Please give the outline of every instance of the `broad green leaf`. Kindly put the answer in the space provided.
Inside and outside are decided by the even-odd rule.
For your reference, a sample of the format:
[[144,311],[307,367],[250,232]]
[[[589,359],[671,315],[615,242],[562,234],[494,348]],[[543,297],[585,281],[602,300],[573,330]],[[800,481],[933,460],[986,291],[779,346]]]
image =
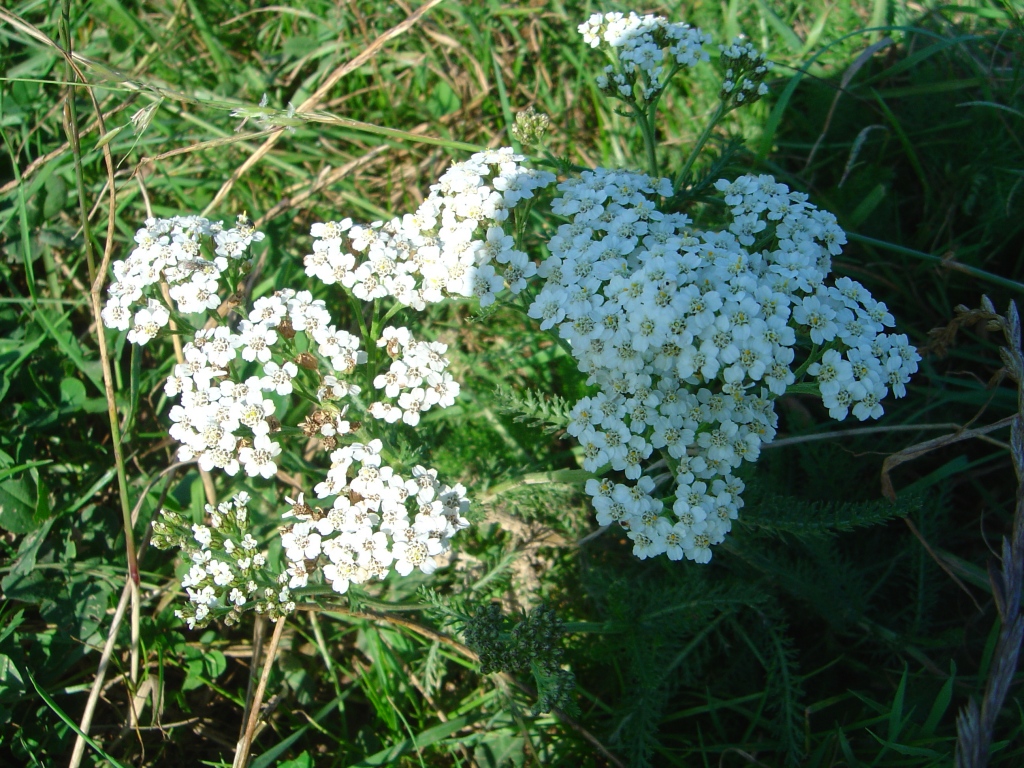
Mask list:
[[64,315],[55,321],[46,311],[38,310],[32,314],[38,324],[43,327],[65,355],[69,357],[75,365],[77,369],[92,381],[101,394],[105,393],[99,361],[87,359],[77,339],[70,329],[67,322],[68,316]]
[[304,750],[297,758],[278,763],[277,768],[313,768],[313,760],[308,751]]
[[68,190],[67,185],[62,176],[57,173],[55,173],[47,178],[45,185],[46,194],[43,206],[43,216],[46,221],[54,218],[67,206],[68,200]]
[[216,650],[209,650],[204,652],[203,661],[203,666],[207,675],[211,680],[215,680],[221,676],[226,670],[227,666],[227,660],[224,654]]
[[77,409],[83,404],[86,399],[86,390],[85,386],[79,379],[70,377],[62,379],[60,383],[61,402],[70,408]]
[[53,524],[53,519],[50,519],[23,539],[13,566],[0,582],[0,587],[7,599],[16,599],[28,602],[39,602],[52,594],[57,584],[45,578],[35,567],[39,550],[44,542]]
[[24,477],[19,477],[0,482],[0,528],[16,534],[24,534],[33,530],[37,496],[36,490],[30,487],[30,481]]
[[20,691],[24,689],[24,680],[17,666],[9,656],[0,653],[0,697],[9,691]]

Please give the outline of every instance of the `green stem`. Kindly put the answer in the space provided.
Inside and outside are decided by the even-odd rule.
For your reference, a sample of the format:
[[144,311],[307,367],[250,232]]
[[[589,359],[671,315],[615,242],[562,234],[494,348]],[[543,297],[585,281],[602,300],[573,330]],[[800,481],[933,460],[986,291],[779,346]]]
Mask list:
[[566,469],[546,472],[529,473],[492,487],[487,494],[479,499],[480,503],[485,504],[516,488],[528,485],[557,484],[566,485],[582,485],[586,480],[599,476],[582,469]]
[[709,138],[714,128],[725,114],[725,103],[720,101],[708,124],[700,136],[681,170],[677,175],[673,184],[674,194],[678,197],[681,190],[681,186],[687,178],[696,159]]
[[958,271],[979,279],[1024,294],[1024,284],[953,260],[927,253],[859,234],[847,232],[847,238],[851,241],[873,246],[931,263],[941,268]]
[[790,385],[786,388],[786,394],[820,394],[819,386],[817,382],[803,382]]
[[382,320],[379,313],[380,302],[375,298],[372,305],[372,318],[368,337],[364,334],[367,352],[366,381],[367,392],[373,391],[373,381],[377,373],[379,350],[377,346],[377,341],[380,337]]
[[655,136],[653,125],[653,113],[650,114],[639,106],[633,98],[624,100],[634,113],[636,121],[641,130],[644,142],[649,175],[655,179],[659,178]]
[[[818,360],[820,360],[826,350],[821,349],[818,344],[813,344],[810,352],[805,360],[794,373],[795,378],[799,379],[803,376],[809,367],[811,365]],[[788,387],[786,391],[791,391]]]

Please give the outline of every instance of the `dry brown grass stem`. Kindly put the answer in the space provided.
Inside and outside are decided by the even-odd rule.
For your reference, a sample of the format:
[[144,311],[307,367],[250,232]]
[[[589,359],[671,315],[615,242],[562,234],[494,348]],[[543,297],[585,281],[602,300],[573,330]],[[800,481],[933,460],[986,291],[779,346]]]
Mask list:
[[[93,717],[102,691],[109,662],[126,610],[127,605],[132,596],[130,580],[124,588],[118,605],[114,613],[87,702],[79,723],[79,729],[87,735],[91,727]],[[172,475],[180,468],[192,462],[174,463],[156,475],[139,496],[132,514],[133,523],[137,522],[142,506],[150,490],[159,480],[168,475]],[[84,753],[85,741],[78,735],[68,768],[78,768]],[[150,528],[140,544],[138,556],[143,555],[148,545]],[[153,508],[158,511],[170,487],[169,481],[163,489],[158,504]]]
[[884,462],[881,472],[882,493],[893,502],[896,498],[896,492],[892,482],[890,474],[893,469],[901,464],[915,459],[934,451],[967,439],[982,438],[989,433],[1012,425],[1018,416],[1014,415],[984,426],[971,429],[962,429],[952,434],[942,436],[910,446],[897,453],[888,456]]
[[[303,112],[314,110],[338,81],[373,58],[386,43],[404,33],[418,22],[421,17],[444,0],[428,0],[405,20],[381,35],[357,56],[334,70],[308,99],[298,107],[296,111]],[[282,136],[282,129],[267,138],[264,142],[224,183],[203,212],[204,216],[219,205],[228,195],[236,182],[268,153]]]
[[233,768],[244,768],[248,765],[252,742],[260,717],[260,710],[266,688],[286,622],[285,618],[280,618],[276,623],[269,647],[267,651],[263,669],[248,717],[244,734],[238,745],[233,763]]
[[[89,274],[91,307],[95,326],[114,455],[117,468],[119,494],[125,525],[126,551],[128,566],[127,582],[122,601],[131,604],[132,627],[131,672],[137,676],[138,666],[139,611],[138,568],[130,510],[124,457],[121,442],[110,357],[101,320],[100,294],[113,251],[116,208],[114,179],[115,169],[109,146],[103,144],[102,153],[107,174],[108,203],[106,236],[101,264],[96,266],[90,229],[90,213],[86,209],[81,171],[80,135],[74,98],[75,86],[70,83],[64,105],[64,125],[68,143],[75,157],[76,181],[84,243]],[[44,45],[58,52],[65,62],[69,81],[71,72],[84,85],[93,110],[99,131],[104,134],[106,130],[103,112],[88,81],[74,59],[69,35],[66,49],[38,29],[6,10],[0,8],[0,18]],[[70,764],[77,765],[84,753],[84,738],[77,736]],[[70,8],[65,4],[62,11],[66,19]],[[113,643],[108,639],[111,653]],[[87,715],[91,723],[91,711]],[[132,688],[136,681],[133,675]]]

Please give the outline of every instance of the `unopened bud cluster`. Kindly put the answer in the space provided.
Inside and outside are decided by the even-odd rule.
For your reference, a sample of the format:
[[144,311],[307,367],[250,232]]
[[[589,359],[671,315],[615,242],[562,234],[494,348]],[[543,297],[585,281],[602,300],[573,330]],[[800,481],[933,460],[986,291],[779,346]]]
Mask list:
[[549,711],[553,707],[571,706],[575,680],[572,672],[561,668],[563,649],[564,623],[550,607],[538,606],[514,624],[503,615],[498,604],[491,603],[482,607],[465,624],[463,634],[467,645],[479,655],[481,673],[505,672],[513,674],[532,673],[538,685],[537,712]]
[[512,137],[527,147],[535,147],[540,146],[551,121],[548,115],[544,113],[539,113],[531,106],[526,109],[517,113],[512,128]]

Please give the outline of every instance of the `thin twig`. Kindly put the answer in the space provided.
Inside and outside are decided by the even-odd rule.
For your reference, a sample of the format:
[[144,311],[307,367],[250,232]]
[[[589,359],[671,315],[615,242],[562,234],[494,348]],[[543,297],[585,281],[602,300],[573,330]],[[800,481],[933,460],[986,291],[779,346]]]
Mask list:
[[256,670],[261,657],[265,638],[266,618],[258,615],[254,623],[252,645],[250,651],[249,677],[239,733],[239,743],[244,738],[250,714],[251,713],[258,681]]
[[232,768],[244,768],[248,765],[253,736],[260,718],[260,709],[282,634],[287,620],[283,617],[278,619],[265,660],[262,673],[249,716],[245,732],[237,748]]
[[[105,644],[101,655],[96,674],[79,726],[82,733],[88,734],[99,698],[102,691],[106,672],[117,636],[126,611],[127,603],[131,596],[129,581],[124,587],[120,601],[115,611]],[[150,490],[162,477],[175,472],[181,467],[192,462],[179,462],[168,467],[155,476],[140,495],[132,514],[132,522],[136,522],[142,506]],[[68,768],[78,768],[84,754],[85,742],[82,736],[77,736]],[[148,545],[151,527],[147,527],[147,532],[140,544],[138,554],[141,559]],[[154,510],[159,510],[171,485],[170,479],[162,491],[160,499]]]
[[[789,437],[777,439],[762,446],[761,451],[810,442],[842,439],[859,436],[872,436],[890,433],[922,431],[944,429],[954,430],[958,432],[963,430],[966,426],[956,423],[939,423],[894,425],[887,425],[838,430]],[[1009,425],[1006,423],[999,426]]]
[[956,433],[945,435],[913,445],[887,457],[883,463],[881,473],[882,493],[893,502],[896,498],[896,493],[892,482],[890,473],[895,467],[924,455],[930,452],[964,440],[981,437],[992,431],[1016,424],[1016,414],[985,426],[969,429],[963,429]]

